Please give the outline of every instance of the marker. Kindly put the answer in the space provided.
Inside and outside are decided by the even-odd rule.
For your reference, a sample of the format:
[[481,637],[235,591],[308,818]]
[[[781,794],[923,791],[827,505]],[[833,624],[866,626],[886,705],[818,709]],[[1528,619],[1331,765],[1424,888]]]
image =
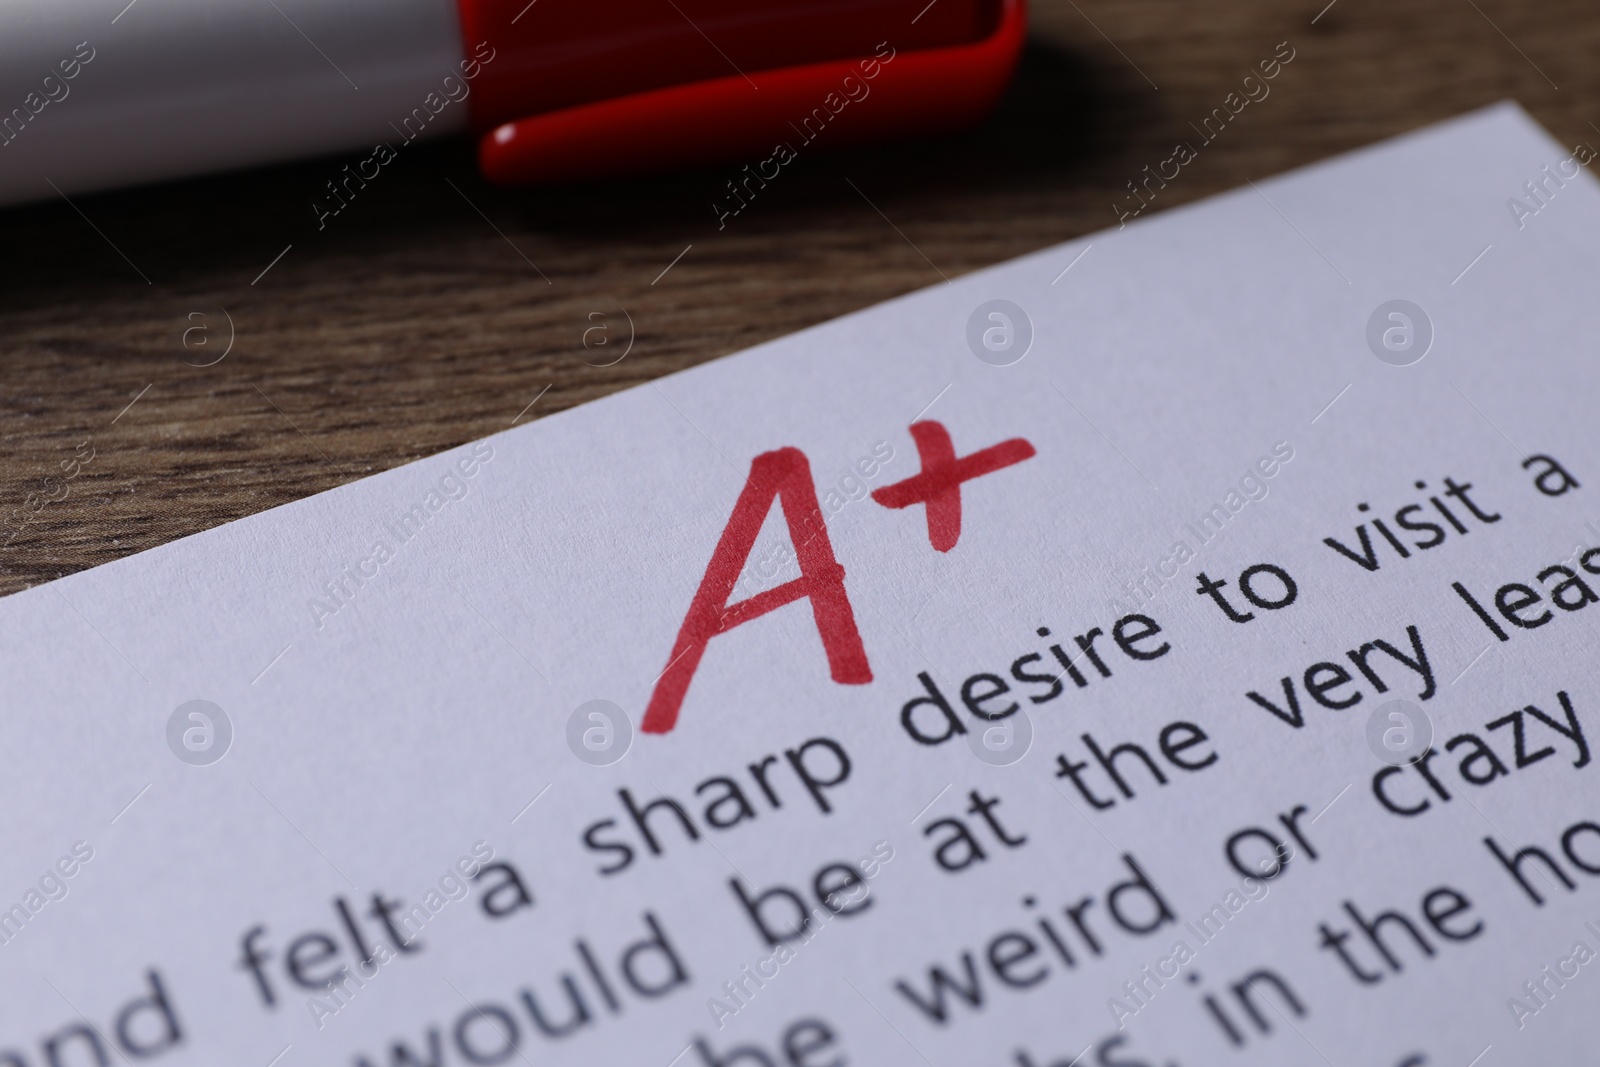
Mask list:
[[483,174],[500,183],[564,182],[768,157],[781,141],[797,152],[973,126],[990,110],[1011,77],[1025,34],[1025,0],[796,0],[759,4],[743,0],[70,0],[15,0],[0,7],[0,205],[77,194],[320,155],[396,152],[415,140],[464,133],[475,136]]

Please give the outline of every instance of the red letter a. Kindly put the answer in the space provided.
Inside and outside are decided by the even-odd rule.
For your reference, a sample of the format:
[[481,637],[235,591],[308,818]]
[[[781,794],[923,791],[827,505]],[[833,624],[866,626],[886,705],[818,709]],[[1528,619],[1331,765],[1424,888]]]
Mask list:
[[[658,680],[640,727],[643,733],[665,733],[673,729],[693,675],[712,638],[799,599],[808,597],[834,682],[863,685],[873,679],[844,586],[844,569],[836,560],[817,499],[807,459],[800,450],[790,447],[757,456],[680,630],[667,667]],[[728,601],[775,499],[781,504],[802,576],[729,606]]]

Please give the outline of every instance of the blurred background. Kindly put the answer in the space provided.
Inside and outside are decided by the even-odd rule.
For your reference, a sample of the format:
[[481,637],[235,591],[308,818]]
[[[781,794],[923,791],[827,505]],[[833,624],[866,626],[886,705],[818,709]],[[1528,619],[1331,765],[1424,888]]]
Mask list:
[[[320,230],[313,204],[327,199],[326,181],[371,152],[0,210],[0,593],[8,593],[312,494],[1012,257],[1114,225],[1122,211],[1145,216],[1506,98],[1517,100],[1565,145],[1600,144],[1600,9],[1578,0],[1529,5],[1503,0],[1311,0],[1033,0],[1027,46],[1013,85],[984,125],[963,135],[835,152],[804,152],[737,215],[718,221],[738,166],[554,188],[504,189],[483,182],[469,137],[413,144]],[[1196,127],[1285,43],[1293,60],[1208,143]],[[1129,191],[1184,140],[1200,149],[1147,205]]]

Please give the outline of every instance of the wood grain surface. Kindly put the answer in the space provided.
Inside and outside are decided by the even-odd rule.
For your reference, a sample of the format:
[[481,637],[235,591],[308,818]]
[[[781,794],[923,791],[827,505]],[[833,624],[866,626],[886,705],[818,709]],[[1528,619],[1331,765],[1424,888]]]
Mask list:
[[411,146],[320,232],[310,205],[350,156],[0,212],[0,593],[11,592],[330,488],[906,292],[1114,224],[1113,204],[1146,164],[1155,164],[1284,40],[1296,58],[1158,197],[1149,214],[1510,97],[1566,144],[1600,143],[1600,11],[1591,0],[1387,0],[1095,0],[1034,0],[1029,46],[1017,81],[991,121],[966,136],[828,155],[807,150],[720,231],[711,205],[737,168],[556,190],[502,190],[482,183],[466,140]]

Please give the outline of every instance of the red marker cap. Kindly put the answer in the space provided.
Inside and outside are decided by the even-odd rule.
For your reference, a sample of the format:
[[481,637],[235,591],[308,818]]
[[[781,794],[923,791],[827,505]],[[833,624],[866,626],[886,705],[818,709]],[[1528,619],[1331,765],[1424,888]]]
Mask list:
[[479,159],[485,177],[501,183],[561,182],[759,158],[876,140],[958,129],[975,124],[993,107],[1012,75],[1025,37],[1025,0],[798,0],[755,7],[747,0],[536,0],[458,0],[466,43],[487,42],[494,60],[483,65],[471,100],[473,128],[481,132]]

